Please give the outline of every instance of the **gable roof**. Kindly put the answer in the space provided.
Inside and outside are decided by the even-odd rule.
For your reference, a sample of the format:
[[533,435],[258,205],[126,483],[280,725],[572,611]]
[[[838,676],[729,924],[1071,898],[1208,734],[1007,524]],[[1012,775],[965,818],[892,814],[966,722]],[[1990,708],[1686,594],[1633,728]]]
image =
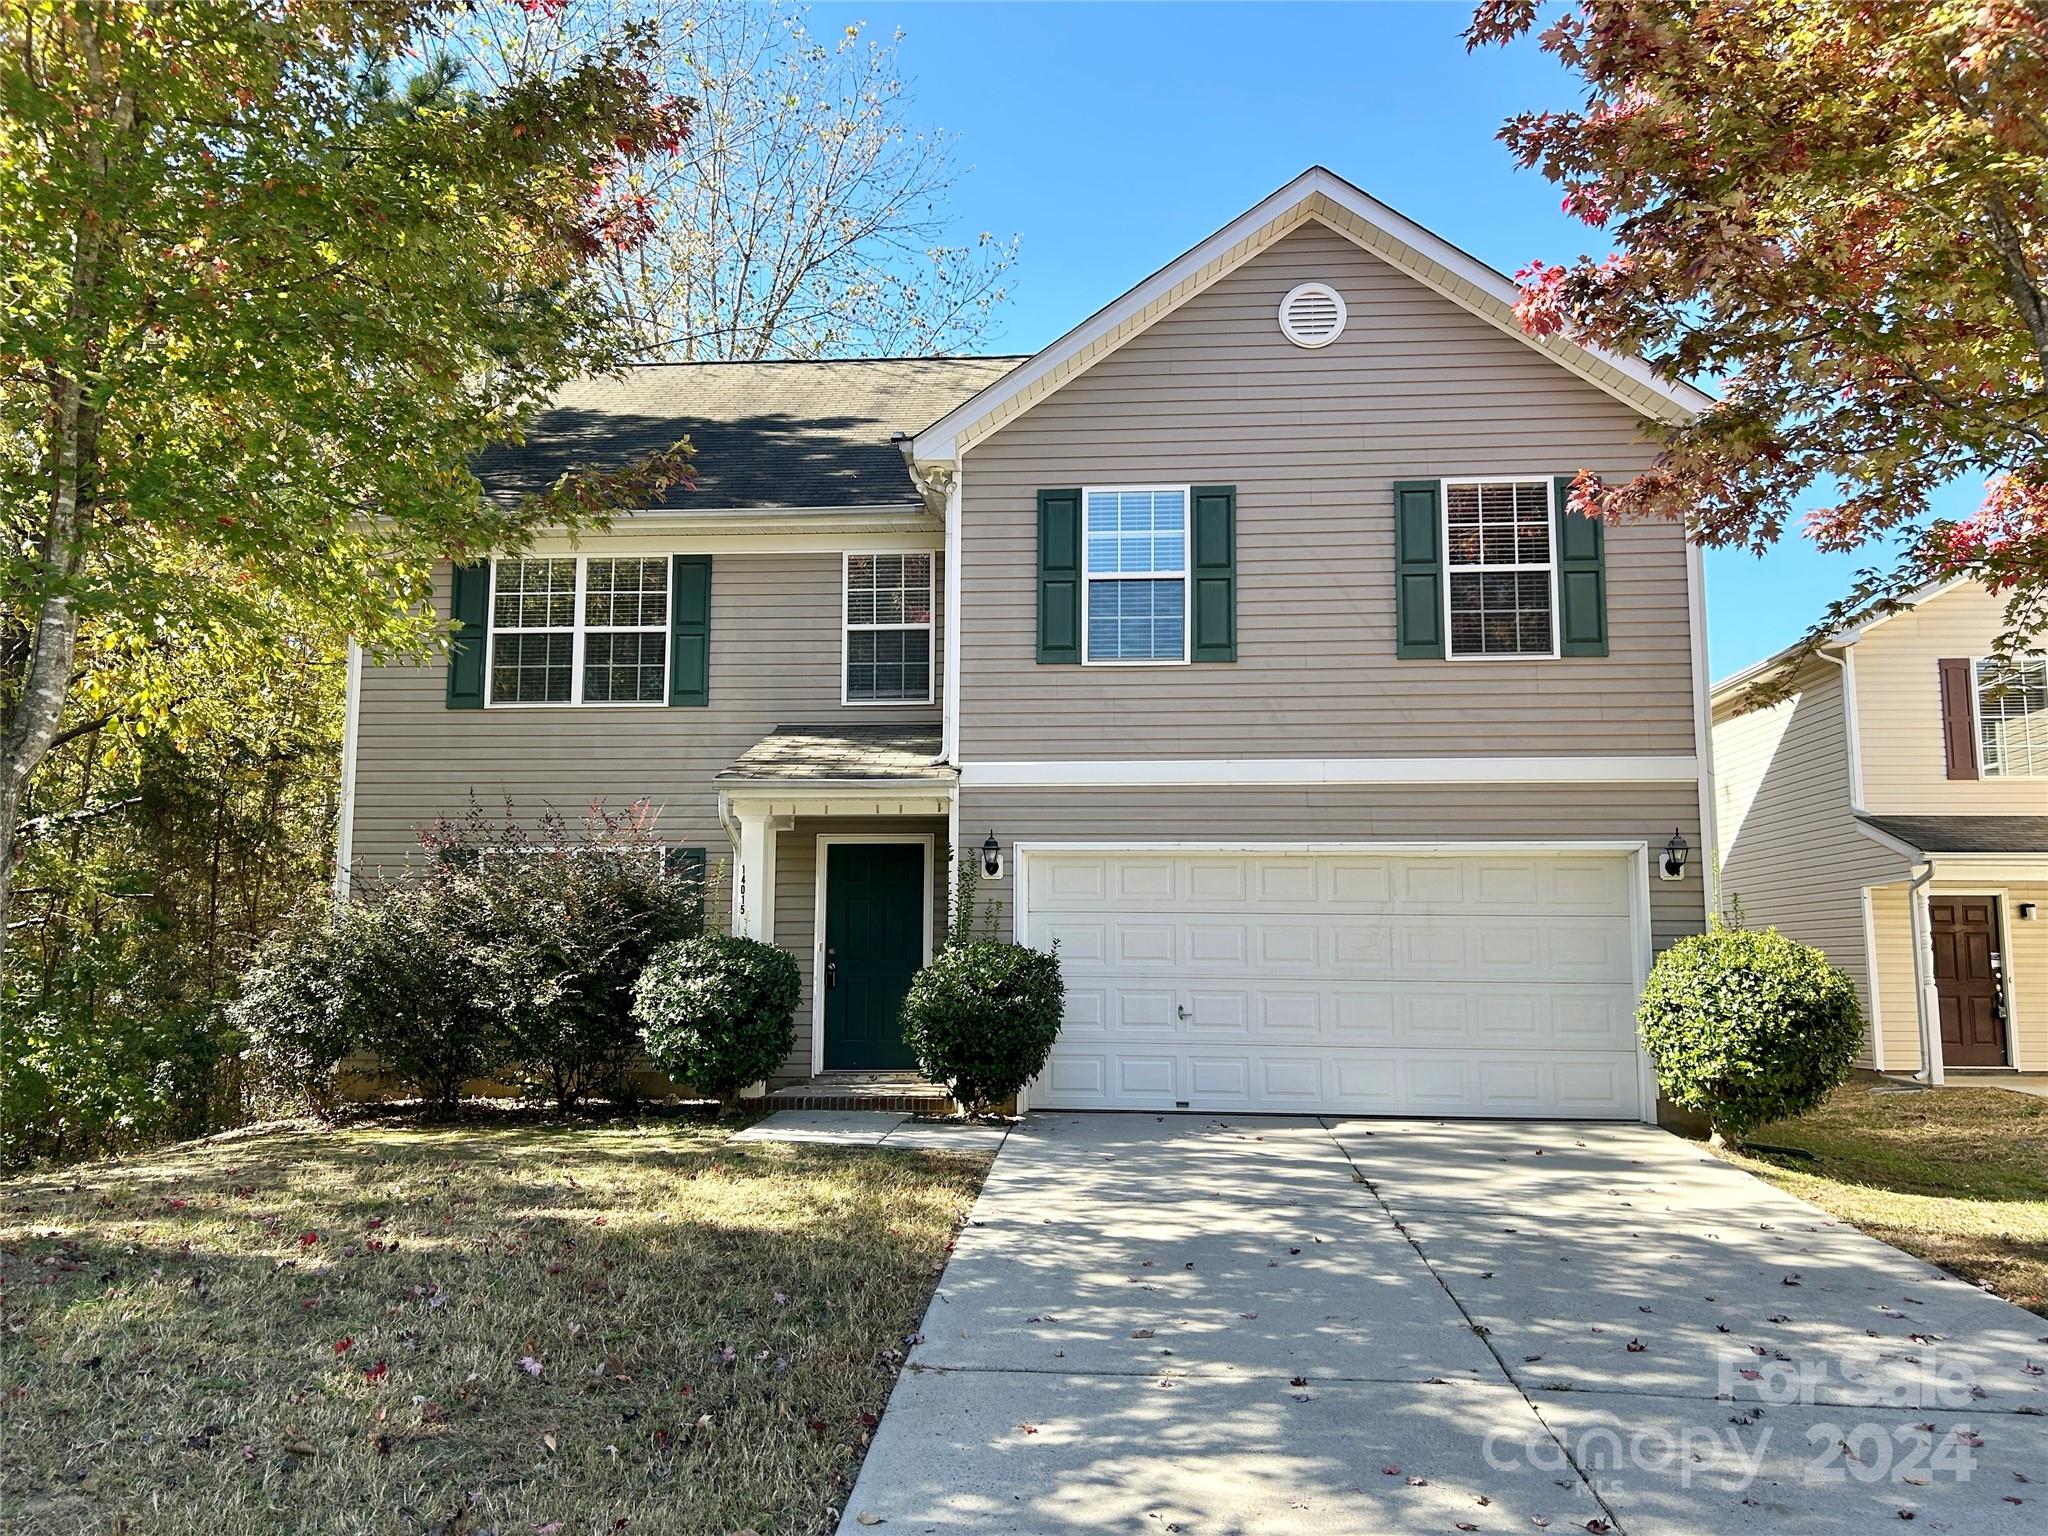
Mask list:
[[1710,692],[1713,703],[1718,706],[1736,689],[1745,689],[1820,646],[1849,646],[1890,619],[1966,583],[1969,578],[1957,577],[1930,582],[1897,601],[1892,607],[1859,623],[1832,631],[1811,648],[1803,638],[1713,684]]
[[1517,290],[1510,279],[1321,166],[1310,168],[1005,375],[951,409],[913,439],[919,461],[946,463],[1247,260],[1308,221],[1320,221],[1384,261],[1650,418],[1680,423],[1712,403],[1711,397],[1689,385],[1662,378],[1641,360],[1554,337],[1531,337],[1513,316]]
[[673,488],[654,511],[711,512],[786,508],[828,510],[922,505],[895,436],[910,433],[1010,371],[1020,359],[1008,356],[639,365],[620,376],[573,380],[531,424],[521,443],[494,446],[472,466],[492,499],[508,503],[547,487],[567,471],[616,466],[689,435],[696,449],[697,489]]

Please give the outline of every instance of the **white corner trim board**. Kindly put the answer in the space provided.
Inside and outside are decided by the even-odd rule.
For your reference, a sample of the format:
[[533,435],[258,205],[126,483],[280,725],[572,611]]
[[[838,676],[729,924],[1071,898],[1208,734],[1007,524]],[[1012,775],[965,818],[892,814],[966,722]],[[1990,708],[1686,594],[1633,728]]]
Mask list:
[[1010,761],[962,763],[960,783],[966,787],[1104,787],[1108,786],[1501,783],[1697,782],[1701,764],[1695,755],[1597,756],[1181,759]]
[[346,900],[350,892],[354,809],[356,790],[361,693],[363,684],[363,655],[360,645],[352,638],[348,641],[346,653],[343,745],[337,812],[337,851],[332,890],[335,901]]

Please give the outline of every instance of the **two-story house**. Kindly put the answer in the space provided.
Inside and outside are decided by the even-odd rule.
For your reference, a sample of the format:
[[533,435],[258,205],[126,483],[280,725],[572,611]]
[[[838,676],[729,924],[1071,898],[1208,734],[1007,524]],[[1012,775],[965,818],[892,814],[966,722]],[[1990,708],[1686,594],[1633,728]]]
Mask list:
[[517,496],[567,468],[691,434],[701,483],[594,535],[440,575],[436,599],[461,630],[447,664],[358,666],[350,691],[343,866],[400,866],[422,825],[478,798],[532,812],[651,798],[672,843],[729,867],[734,926],[791,950],[807,984],[787,1078],[911,1066],[895,1027],[898,1000],[946,927],[948,849],[983,861],[995,930],[1058,949],[1069,990],[1066,1026],[1029,1101],[1043,1107],[1649,1117],[1655,1097],[1631,1015],[1655,948],[1704,924],[1705,773],[1708,723],[1699,560],[1675,524],[1603,525],[1566,513],[1562,488],[1580,468],[1625,478],[1653,461],[1656,429],[1705,403],[1635,360],[1523,333],[1509,280],[1325,170],[1309,170],[1032,357],[655,366],[577,386],[479,472],[490,495]]
[[[1956,1070],[2048,1070],[2048,658],[2037,652],[2001,665],[1994,655],[2004,604],[1976,584],[1956,582],[1925,590],[1896,612],[1833,635],[1814,654],[1781,653],[1729,677],[1713,690],[1721,904],[1822,949],[1857,985],[1869,1029],[1862,1065],[1941,1080]],[[1752,690],[1771,683],[1776,702],[1753,709]]]

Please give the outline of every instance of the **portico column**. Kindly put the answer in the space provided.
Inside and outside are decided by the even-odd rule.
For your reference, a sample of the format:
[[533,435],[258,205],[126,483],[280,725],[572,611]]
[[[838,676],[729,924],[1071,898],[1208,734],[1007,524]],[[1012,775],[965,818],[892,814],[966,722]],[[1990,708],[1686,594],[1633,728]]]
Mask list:
[[1939,996],[1933,961],[1932,927],[1928,888],[1935,872],[1929,862],[1909,885],[1909,928],[1913,949],[1919,1031],[1922,1060],[1921,1080],[1937,1087],[1945,1083],[1939,1020]]
[[774,935],[775,858],[779,822],[766,805],[749,805],[743,802],[732,807],[740,828],[732,891],[732,933],[772,943]]

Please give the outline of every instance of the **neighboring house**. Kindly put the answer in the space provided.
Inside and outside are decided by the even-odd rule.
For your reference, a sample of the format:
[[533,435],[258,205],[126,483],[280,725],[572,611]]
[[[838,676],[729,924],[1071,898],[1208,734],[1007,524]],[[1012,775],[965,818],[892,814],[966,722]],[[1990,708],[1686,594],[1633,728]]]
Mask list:
[[1581,467],[1624,478],[1653,462],[1652,431],[1705,403],[1637,362],[1521,331],[1510,281],[1321,168],[1301,176],[1033,357],[661,366],[578,386],[479,472],[492,496],[518,496],[563,470],[691,433],[702,482],[583,540],[440,576],[436,599],[463,627],[449,665],[360,667],[350,693],[343,865],[398,867],[433,817],[508,798],[524,812],[653,799],[672,843],[730,867],[735,926],[789,948],[806,976],[798,1043],[782,1077],[911,1066],[894,1023],[901,992],[946,929],[947,850],[995,847],[999,872],[981,885],[998,932],[1059,949],[1069,994],[1067,1025],[1029,1101],[1042,1107],[1650,1117],[1655,1100],[1632,1014],[1654,948],[1704,925],[1703,856],[1666,878],[1666,843],[1711,844],[1702,801],[1708,725],[1698,558],[1673,523],[1605,527],[1565,513],[1562,487]]
[[[2048,1071],[2048,658],[2036,651],[2003,668],[1990,659],[2003,625],[2003,604],[1978,585],[1955,583],[1925,590],[1897,612],[1835,635],[1803,662],[1794,648],[1717,684],[1713,697],[1721,905],[1821,948],[1856,984],[1870,1028],[1861,1063],[1886,1071],[1943,1074],[1965,1069]],[[1758,683],[1780,684],[1780,700],[1760,710],[1748,704]]]

